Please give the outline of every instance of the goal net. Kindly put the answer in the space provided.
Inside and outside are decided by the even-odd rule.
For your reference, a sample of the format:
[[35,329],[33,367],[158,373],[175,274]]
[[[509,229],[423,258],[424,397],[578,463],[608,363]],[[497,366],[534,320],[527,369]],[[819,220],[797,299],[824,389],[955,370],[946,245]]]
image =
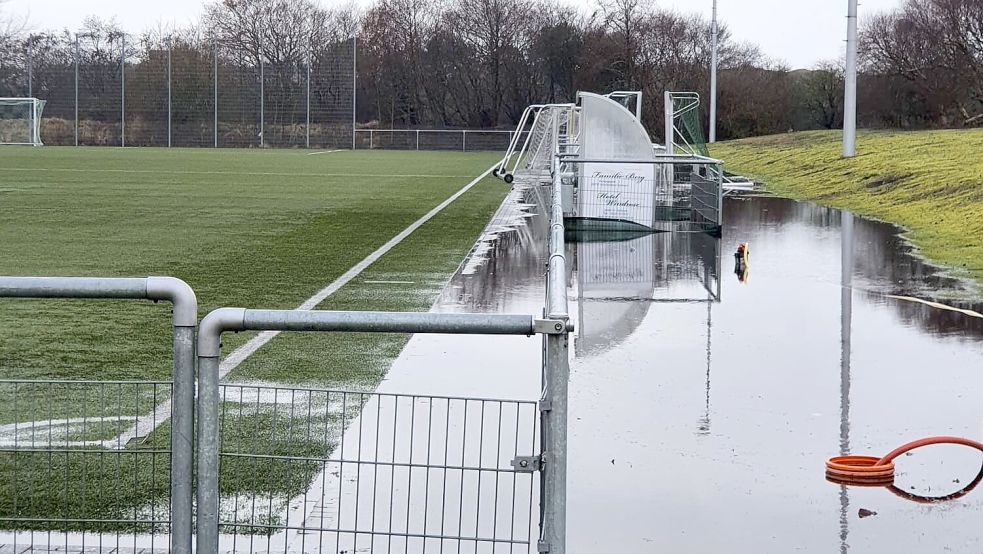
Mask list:
[[688,155],[696,155],[708,157],[709,153],[704,133],[700,109],[700,98],[697,93],[683,92],[666,92],[666,99],[667,143],[671,138],[672,144],[667,146],[673,153]]
[[34,98],[0,98],[0,144],[7,145],[27,145],[42,146],[40,129],[42,113],[45,102]]

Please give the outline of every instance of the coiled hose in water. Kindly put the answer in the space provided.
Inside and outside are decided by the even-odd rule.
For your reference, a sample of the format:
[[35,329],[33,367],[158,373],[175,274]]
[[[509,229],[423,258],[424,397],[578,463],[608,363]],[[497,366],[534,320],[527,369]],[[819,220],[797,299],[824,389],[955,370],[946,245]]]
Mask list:
[[920,439],[903,445],[880,458],[869,456],[839,456],[831,458],[826,462],[826,480],[839,484],[857,486],[884,486],[897,495],[916,502],[931,503],[953,500],[961,497],[974,489],[983,479],[983,464],[979,473],[971,483],[957,492],[941,497],[928,497],[911,494],[894,486],[895,467],[893,460],[905,453],[926,446],[941,444],[950,444],[966,446],[983,452],[983,443],[961,437],[940,436]]

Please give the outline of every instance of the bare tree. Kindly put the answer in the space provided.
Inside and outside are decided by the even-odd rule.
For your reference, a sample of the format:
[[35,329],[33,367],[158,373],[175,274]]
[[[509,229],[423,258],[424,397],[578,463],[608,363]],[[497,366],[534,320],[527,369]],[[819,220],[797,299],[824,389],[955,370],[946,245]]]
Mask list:
[[825,61],[817,64],[812,70],[805,73],[802,78],[799,89],[799,95],[809,123],[825,129],[833,129],[841,127],[843,123],[844,71],[842,66],[839,62]]
[[18,38],[27,29],[27,16],[19,17],[9,13],[5,13],[4,5],[10,0],[0,0],[0,43],[4,43]]
[[896,109],[904,112],[912,104],[921,105],[931,121],[943,126],[954,124],[971,125],[983,122],[983,3],[978,0],[907,0],[898,10],[873,17],[865,25],[862,36],[865,70],[875,75],[894,77],[905,80],[912,94],[895,100],[902,102]]

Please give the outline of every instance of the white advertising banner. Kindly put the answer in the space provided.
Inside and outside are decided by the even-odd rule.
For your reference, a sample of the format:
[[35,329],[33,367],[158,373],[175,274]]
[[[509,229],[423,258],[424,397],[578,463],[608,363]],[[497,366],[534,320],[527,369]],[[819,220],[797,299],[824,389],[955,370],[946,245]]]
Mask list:
[[578,184],[579,207],[578,216],[584,218],[623,221],[634,223],[650,228],[654,226],[656,192],[655,173],[655,166],[651,164],[611,163],[587,163],[582,165],[582,174]]

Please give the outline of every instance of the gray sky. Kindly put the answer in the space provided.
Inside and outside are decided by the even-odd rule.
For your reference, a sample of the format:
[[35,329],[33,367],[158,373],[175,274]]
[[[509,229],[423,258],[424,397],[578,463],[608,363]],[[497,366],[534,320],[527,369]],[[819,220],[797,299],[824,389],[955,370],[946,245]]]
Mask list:
[[[833,59],[843,54],[847,0],[719,0],[720,19],[729,24],[736,38],[757,43],[768,56],[785,61],[794,67],[808,67],[820,60]],[[202,10],[203,0],[10,0],[5,9],[21,15],[29,14],[32,29],[75,28],[85,16],[93,14],[108,18],[114,15],[126,29],[136,31],[159,24],[180,26],[196,19]],[[685,12],[711,13],[712,0],[656,0],[659,5]],[[901,0],[862,0],[860,16],[892,8],[900,4]],[[572,4],[594,6],[594,0],[565,0]],[[320,0],[323,5],[329,6],[332,0]],[[358,0],[364,4],[370,0]]]

